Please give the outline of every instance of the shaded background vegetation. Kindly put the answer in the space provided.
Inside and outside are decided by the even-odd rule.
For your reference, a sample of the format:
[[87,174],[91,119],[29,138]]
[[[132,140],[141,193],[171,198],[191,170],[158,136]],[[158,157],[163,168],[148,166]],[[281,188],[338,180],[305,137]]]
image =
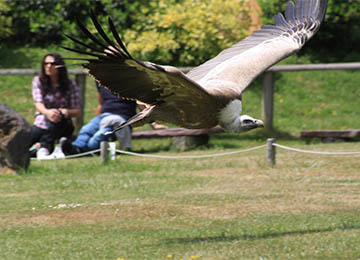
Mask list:
[[[328,0],[328,7],[325,19],[325,21],[316,36],[300,51],[299,55],[307,55],[311,56],[313,61],[324,62],[347,62],[360,60],[360,2],[357,0]],[[263,23],[271,23],[273,14],[280,10],[284,10],[284,7],[287,1],[275,0],[259,0],[262,10],[264,14],[263,19]]]
[[[185,66],[196,65],[215,55],[222,49],[245,37],[251,24],[249,18],[249,7],[243,3],[249,0],[230,0],[226,1],[212,0],[203,1],[177,0],[100,0],[30,0],[26,1],[18,0],[0,0],[0,33],[1,43],[0,48],[35,47],[44,47],[50,45],[72,45],[64,36],[64,32],[82,39],[75,22],[77,18],[85,24],[90,24],[89,10],[93,9],[101,23],[105,23],[108,16],[112,17],[117,28],[123,36],[129,48],[138,58],[163,63],[168,63]],[[348,0],[329,0],[329,7],[326,16],[326,20],[318,34],[300,53],[300,55],[310,55],[313,62],[333,62],[354,61],[360,59],[360,6],[358,1]],[[273,15],[280,10],[284,10],[285,0],[258,0],[263,13],[262,18],[264,23],[272,23]]]

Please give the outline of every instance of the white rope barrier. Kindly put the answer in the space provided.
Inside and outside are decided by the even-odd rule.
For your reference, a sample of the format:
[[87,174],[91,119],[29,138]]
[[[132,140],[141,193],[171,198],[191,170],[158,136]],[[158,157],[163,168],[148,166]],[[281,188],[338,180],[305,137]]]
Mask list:
[[290,147],[282,145],[275,143],[272,145],[286,150],[287,150],[304,153],[316,154],[327,155],[356,155],[360,154],[360,152],[324,152],[316,151],[306,150],[295,148]]
[[[216,157],[230,155],[252,151],[266,147],[266,145],[262,145],[260,146],[254,147],[246,149],[229,152],[214,154],[203,155],[183,156],[179,155],[179,156],[153,155],[155,154],[144,154],[116,149],[114,150],[110,148],[107,149],[107,151],[114,152],[114,151],[117,153],[131,155],[141,157],[155,158],[168,159],[194,159],[203,158]],[[31,160],[49,160],[68,159],[73,158],[82,157],[89,154],[94,154],[98,152],[101,152],[101,149],[96,149],[98,150],[94,150],[78,154],[58,157],[46,156],[42,158],[31,158]]]
[[194,159],[224,156],[253,151],[267,147],[267,160],[271,165],[275,165],[275,157],[276,153],[275,149],[276,147],[287,150],[297,152],[313,154],[326,155],[360,155],[360,152],[328,152],[314,151],[295,148],[282,145],[275,143],[275,139],[269,138],[266,144],[246,149],[229,152],[219,153],[214,154],[196,155],[177,155],[173,156],[167,155],[163,155],[145,154],[122,150],[115,149],[115,142],[111,145],[107,142],[102,142],[100,149],[90,151],[78,154],[66,156],[64,155],[58,157],[52,155],[37,159],[38,158],[30,158],[33,160],[48,160],[67,159],[81,157],[91,154],[100,153],[102,163],[108,160],[109,156],[113,160],[115,160],[115,154],[117,153],[131,155],[141,157],[153,158],[168,159]]
[[85,156],[90,154],[92,155],[98,152],[100,152],[100,149],[95,149],[97,150],[94,150],[82,153],[71,155],[65,156],[65,158],[73,158]]
[[119,150],[114,150],[119,153],[137,156],[144,157],[158,158],[167,159],[196,159],[201,158],[216,157],[230,155],[240,153],[247,152],[263,148],[267,147],[265,146],[267,145],[262,145],[260,146],[254,147],[246,149],[235,151],[223,153],[214,154],[204,155],[196,155],[190,156],[192,155],[186,156],[172,156],[160,155],[156,155],[144,154],[127,151]]

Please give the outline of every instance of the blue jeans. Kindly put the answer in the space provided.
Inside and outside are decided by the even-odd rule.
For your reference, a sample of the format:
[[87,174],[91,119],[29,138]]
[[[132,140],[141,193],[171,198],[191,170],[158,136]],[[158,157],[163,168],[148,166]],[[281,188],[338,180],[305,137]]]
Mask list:
[[109,115],[111,115],[111,113],[102,113],[94,118],[87,124],[81,128],[79,133],[76,139],[72,144],[73,145],[79,147],[83,153],[84,152],[98,149],[100,148],[100,144],[102,141],[106,141],[109,137],[110,136],[105,136],[105,132],[112,131],[112,128],[108,127],[106,128],[100,129],[100,121],[105,117]]

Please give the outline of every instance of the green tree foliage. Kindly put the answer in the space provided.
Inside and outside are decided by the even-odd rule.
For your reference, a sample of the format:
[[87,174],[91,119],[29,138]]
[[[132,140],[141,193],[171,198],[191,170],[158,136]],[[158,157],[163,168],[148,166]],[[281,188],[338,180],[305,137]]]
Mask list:
[[89,10],[93,10],[102,25],[107,25],[107,16],[111,16],[120,34],[124,35],[124,39],[130,49],[136,57],[162,63],[177,63],[183,65],[191,65],[198,64],[215,55],[221,50],[242,39],[248,34],[248,29],[252,22],[248,14],[249,6],[243,3],[249,0],[230,0],[226,1],[218,0],[115,0],[29,0],[25,1],[19,0],[6,0],[10,9],[1,13],[8,17],[13,17],[13,36],[7,39],[13,45],[20,45],[45,46],[52,44],[73,45],[69,42],[64,42],[66,34],[85,40],[75,22],[77,18],[88,27],[90,31],[96,34],[96,31],[89,18]]
[[319,37],[313,39],[313,50],[310,54],[314,57],[325,62],[331,62],[360,61],[360,2],[357,0],[329,0],[329,8],[323,26],[320,28]]
[[230,0],[226,1],[220,0],[160,0],[156,1],[152,1],[149,6],[141,6],[137,15],[136,20],[131,29],[125,31],[125,37],[129,50],[136,56],[146,60],[181,65],[196,65],[214,56],[221,50],[232,45],[246,36],[251,25],[251,20],[249,14],[249,7],[245,4],[246,0]]
[[[360,4],[358,0],[328,0],[328,7],[324,23],[315,37],[301,50],[300,54],[310,55],[312,57],[312,61],[333,62],[358,61],[360,58]],[[280,11],[283,11],[287,1],[283,0],[259,0],[263,13],[262,19],[264,24],[273,24],[273,16]]]
[[[0,13],[0,39],[4,38],[10,35],[11,35],[11,18],[5,16]],[[9,9],[7,5],[6,0],[0,0],[0,10],[2,10],[6,11]]]
[[59,1],[49,0],[29,0],[25,1],[21,0],[7,0],[9,9],[5,11],[1,11],[5,17],[12,17],[13,22],[12,27],[13,35],[7,40],[13,45],[21,46],[25,45],[38,46],[45,46],[49,44],[56,44],[61,42],[64,38],[63,34],[74,29],[74,22],[76,18],[85,21],[87,20],[88,10],[92,7],[95,9],[101,9],[101,3],[97,1],[93,1],[93,5],[90,5],[91,2],[87,0],[63,0]]
[[[162,63],[169,63],[181,65],[196,65],[213,56],[223,49],[240,40],[246,36],[250,25],[249,6],[244,4],[247,0],[130,0],[0,0],[0,30],[1,44],[6,44],[10,46],[45,46],[53,44],[71,46],[70,42],[65,42],[64,33],[80,38],[85,39],[75,24],[77,18],[95,32],[94,26],[90,24],[89,9],[93,9],[101,23],[106,25],[107,15],[112,17],[116,27],[135,56],[142,59],[151,60]],[[360,60],[360,5],[358,0],[329,0],[329,6],[325,21],[317,35],[299,53],[312,56],[312,60],[324,62],[347,61]],[[273,15],[283,10],[287,0],[258,0],[263,12],[262,18],[264,23],[273,24]]]
[[90,18],[90,10],[94,11],[100,21],[105,23],[108,15],[116,17],[114,21],[116,26],[123,28],[128,28],[133,22],[132,17],[139,5],[145,5],[146,1],[125,0],[121,1],[115,0],[39,0],[0,0],[7,3],[8,9],[0,9],[0,17],[12,18],[13,22],[12,26],[13,36],[6,38],[7,42],[17,46],[46,46],[52,44],[62,44],[66,39],[63,34],[69,34],[78,38],[84,37],[79,31],[76,25],[76,19],[80,20],[83,24],[89,24],[93,32],[95,27],[91,27]]

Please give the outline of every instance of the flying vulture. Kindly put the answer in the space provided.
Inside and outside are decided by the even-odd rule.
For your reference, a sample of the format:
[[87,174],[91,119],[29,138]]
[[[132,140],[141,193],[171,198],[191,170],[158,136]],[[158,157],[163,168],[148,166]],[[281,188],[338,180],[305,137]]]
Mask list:
[[241,132],[264,126],[262,121],[242,114],[242,93],[257,76],[274,64],[298,51],[318,30],[326,12],[327,0],[297,0],[295,4],[291,1],[286,4],[285,15],[280,13],[274,16],[274,25],[265,25],[243,40],[224,50],[215,57],[189,71],[186,75],[176,68],[171,66],[165,66],[139,60],[131,56],[119,36],[111,19],[108,19],[109,27],[115,41],[110,40],[92,12],[91,18],[101,38],[97,38],[78,21],[79,28],[93,42],[90,46],[68,35],[71,40],[87,49],[86,51],[78,49],[64,47],[65,49],[86,55],[79,59],[84,61],[83,65],[96,80],[120,98],[134,100],[147,104],[147,108],[128,120],[123,126],[131,124],[140,125],[154,121],[168,122],[182,127],[194,129],[209,128],[219,125],[226,131]]

